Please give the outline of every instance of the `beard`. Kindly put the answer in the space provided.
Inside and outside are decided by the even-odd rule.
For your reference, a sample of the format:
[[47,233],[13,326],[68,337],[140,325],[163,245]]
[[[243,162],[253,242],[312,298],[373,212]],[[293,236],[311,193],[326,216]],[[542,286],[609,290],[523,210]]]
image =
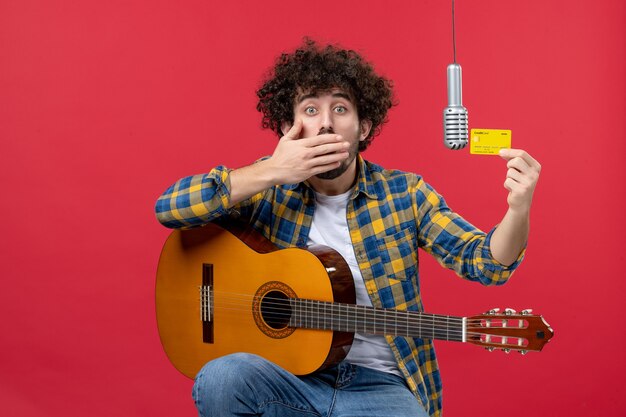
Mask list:
[[[339,167],[333,169],[316,175],[316,179],[317,178],[324,180],[331,180],[336,178],[342,175],[349,167],[352,162],[356,157],[358,153],[358,147],[359,143],[358,140],[353,143],[348,150],[349,155],[347,159],[343,161]],[[326,134],[333,134],[334,130],[331,128],[321,128],[317,135]]]

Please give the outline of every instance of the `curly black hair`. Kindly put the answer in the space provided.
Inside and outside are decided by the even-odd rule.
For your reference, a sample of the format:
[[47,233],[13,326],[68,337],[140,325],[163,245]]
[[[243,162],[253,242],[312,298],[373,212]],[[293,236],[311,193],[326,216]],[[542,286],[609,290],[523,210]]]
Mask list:
[[380,132],[383,124],[387,121],[387,112],[394,105],[392,81],[376,74],[371,64],[365,61],[357,52],[332,45],[320,47],[312,39],[304,38],[304,44],[292,53],[284,53],[278,58],[267,79],[256,93],[259,99],[257,110],[263,113],[262,127],[271,129],[281,136],[281,122],[294,123],[294,101],[299,91],[316,92],[339,88],[343,89],[353,97],[360,120],[369,120],[373,125],[367,138],[359,144],[359,151],[364,151]]

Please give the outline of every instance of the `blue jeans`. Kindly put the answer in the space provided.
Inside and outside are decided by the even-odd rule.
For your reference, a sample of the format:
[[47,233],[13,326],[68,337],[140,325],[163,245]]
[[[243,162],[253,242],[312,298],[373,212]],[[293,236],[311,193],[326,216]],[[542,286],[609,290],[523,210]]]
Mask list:
[[333,417],[405,417],[427,417],[427,413],[408,388],[403,378],[391,374],[353,365],[343,362],[327,370],[303,377],[297,377],[274,364],[256,355],[239,353],[216,359],[206,364],[197,375],[193,389],[193,397],[201,417],[253,416],[300,417],[306,416]]

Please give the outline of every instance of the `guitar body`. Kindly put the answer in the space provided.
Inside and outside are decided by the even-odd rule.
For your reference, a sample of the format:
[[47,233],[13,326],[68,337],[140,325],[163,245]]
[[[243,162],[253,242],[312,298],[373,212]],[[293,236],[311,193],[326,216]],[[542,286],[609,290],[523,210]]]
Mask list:
[[158,329],[165,352],[174,366],[186,376],[193,378],[204,364],[213,359],[236,352],[246,352],[259,355],[298,375],[308,374],[332,365],[345,357],[352,342],[353,333],[313,329],[294,328],[281,321],[279,316],[275,321],[263,313],[262,300],[276,294],[314,300],[355,303],[354,286],[349,268],[340,255],[330,248],[319,246],[306,250],[295,248],[278,250],[261,236],[249,229],[225,229],[212,223],[200,228],[172,232],[165,244],[159,261],[156,285],[156,308]]

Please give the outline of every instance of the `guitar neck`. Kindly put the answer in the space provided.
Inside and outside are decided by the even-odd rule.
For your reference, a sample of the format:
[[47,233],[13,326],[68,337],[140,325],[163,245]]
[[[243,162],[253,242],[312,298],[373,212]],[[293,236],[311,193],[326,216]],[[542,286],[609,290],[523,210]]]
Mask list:
[[328,330],[366,334],[413,337],[465,342],[465,333],[466,325],[465,318],[379,308],[367,306],[294,298],[290,300],[291,310],[290,327]]

